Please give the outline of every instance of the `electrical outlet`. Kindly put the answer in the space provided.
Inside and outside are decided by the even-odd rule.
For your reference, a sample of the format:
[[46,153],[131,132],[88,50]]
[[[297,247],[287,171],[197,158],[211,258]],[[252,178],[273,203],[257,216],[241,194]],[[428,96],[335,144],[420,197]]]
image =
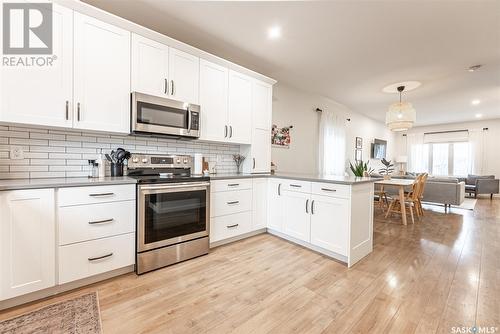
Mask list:
[[11,147],[10,152],[10,159],[16,160],[20,160],[24,159],[24,152],[22,148],[23,147]]

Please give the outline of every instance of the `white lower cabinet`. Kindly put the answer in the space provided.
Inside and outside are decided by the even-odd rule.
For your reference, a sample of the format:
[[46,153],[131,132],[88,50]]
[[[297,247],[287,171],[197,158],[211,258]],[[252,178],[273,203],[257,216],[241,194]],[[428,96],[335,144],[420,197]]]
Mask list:
[[54,189],[35,189],[33,190],[20,190],[0,192],[0,301],[39,290],[55,286],[55,220]]
[[119,202],[102,203],[90,205],[80,205],[64,207],[60,207],[58,216],[59,236],[59,245],[64,245],[106,237],[134,232],[135,228],[135,201],[123,201]]
[[250,211],[229,215],[211,218],[211,222],[210,241],[211,243],[220,241],[226,239],[232,238],[247,233],[251,231],[252,219],[252,212]]
[[128,234],[93,240],[59,247],[59,284],[65,283],[88,277],[130,265],[135,262],[135,233],[128,233]]
[[267,226],[268,228],[278,232],[282,232],[284,223],[284,199],[282,195],[282,184],[281,180],[277,179],[271,179],[268,183],[268,211]]
[[283,191],[284,205],[284,225],[283,232],[288,235],[294,238],[307,242],[310,240],[310,215],[309,210],[310,198],[310,194],[290,191]]
[[267,178],[257,178],[253,180],[253,200],[252,211],[253,215],[252,222],[252,230],[256,230],[268,227],[267,226],[267,217],[268,195],[268,182]]
[[310,243],[314,245],[334,252],[346,256],[347,252],[349,233],[348,229],[349,215],[349,202],[347,199],[332,197],[317,195],[311,195],[311,206]]

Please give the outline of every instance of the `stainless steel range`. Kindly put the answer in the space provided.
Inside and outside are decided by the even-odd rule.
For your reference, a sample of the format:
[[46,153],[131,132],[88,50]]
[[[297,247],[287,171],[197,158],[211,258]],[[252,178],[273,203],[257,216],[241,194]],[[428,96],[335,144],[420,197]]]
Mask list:
[[210,188],[209,177],[192,175],[193,161],[191,156],[161,155],[133,154],[129,160],[129,176],[137,179],[137,243],[136,272],[140,274],[208,253],[209,247],[209,218]]

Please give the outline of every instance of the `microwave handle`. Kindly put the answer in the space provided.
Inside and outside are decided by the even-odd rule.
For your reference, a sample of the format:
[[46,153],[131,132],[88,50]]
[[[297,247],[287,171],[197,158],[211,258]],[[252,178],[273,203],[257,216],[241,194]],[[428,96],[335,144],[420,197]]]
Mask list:
[[190,133],[192,124],[192,116],[191,111],[189,107],[189,104],[187,107],[188,119],[187,132]]

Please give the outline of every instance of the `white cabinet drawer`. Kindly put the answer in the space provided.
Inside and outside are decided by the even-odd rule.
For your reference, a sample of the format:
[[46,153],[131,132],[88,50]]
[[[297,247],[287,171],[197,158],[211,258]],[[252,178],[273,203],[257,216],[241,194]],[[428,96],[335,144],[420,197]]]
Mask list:
[[237,236],[251,231],[251,226],[252,212],[243,212],[236,214],[213,218],[211,219],[210,242],[215,242]]
[[135,233],[130,233],[122,235],[90,241],[59,247],[59,284],[65,283],[102,273],[127,266],[135,263]]
[[117,202],[101,203],[89,205],[68,206],[59,208],[58,223],[59,221],[59,245],[63,245],[128,233],[135,231],[135,201],[123,201]]
[[250,178],[246,179],[239,179],[221,180],[217,180],[211,181],[211,192],[233,191],[236,190],[252,189],[252,180],[253,179]]
[[237,191],[219,192],[211,194],[211,217],[221,216],[246,211],[252,211],[252,190],[240,190],[242,191]]
[[350,198],[350,185],[343,185],[328,183],[318,183],[314,182],[312,185],[312,193],[314,194],[335,197],[346,198]]
[[58,206],[60,207],[64,206],[99,203],[108,202],[128,200],[135,200],[135,193],[136,189],[134,184],[128,184],[126,185],[109,185],[99,186],[77,187],[62,188],[58,190]]
[[294,192],[310,193],[311,191],[311,183],[312,182],[295,180],[283,179],[281,190],[296,191]]

